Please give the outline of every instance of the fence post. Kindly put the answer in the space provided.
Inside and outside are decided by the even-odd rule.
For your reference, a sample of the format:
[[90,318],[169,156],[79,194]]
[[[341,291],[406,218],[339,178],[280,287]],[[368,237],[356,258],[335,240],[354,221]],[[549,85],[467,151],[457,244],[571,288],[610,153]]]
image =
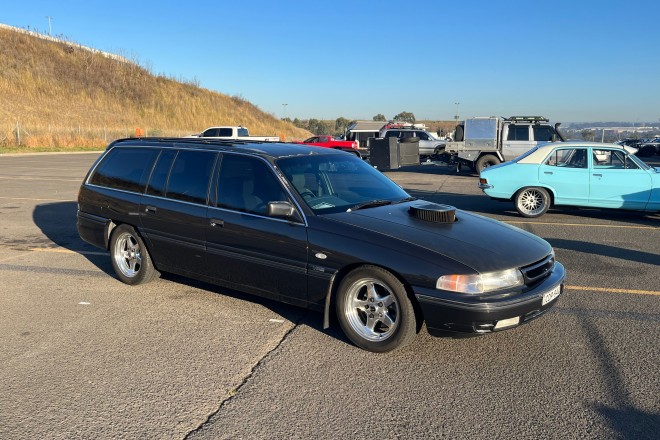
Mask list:
[[16,140],[17,146],[20,146],[20,125],[18,120],[16,123]]

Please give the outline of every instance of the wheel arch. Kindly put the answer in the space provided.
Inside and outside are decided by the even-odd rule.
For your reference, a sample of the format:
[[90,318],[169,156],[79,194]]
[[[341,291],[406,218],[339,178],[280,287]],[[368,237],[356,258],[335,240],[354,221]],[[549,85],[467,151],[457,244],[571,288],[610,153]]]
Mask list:
[[330,320],[332,308],[336,297],[338,288],[342,281],[348,274],[357,269],[368,266],[377,267],[387,271],[400,281],[406,290],[406,294],[410,300],[414,309],[417,328],[417,332],[420,331],[424,321],[423,313],[410,284],[396,271],[388,267],[379,264],[367,262],[355,262],[347,265],[339,269],[331,278],[325,300],[324,308],[323,329],[330,328]]
[[104,236],[105,242],[105,249],[108,250],[110,249],[110,239],[115,228],[121,224],[122,223],[117,223],[111,219],[106,223]]
[[551,207],[555,205],[555,193],[554,189],[550,186],[545,185],[541,184],[535,185],[527,185],[519,187],[516,191],[514,191],[509,201],[515,202],[516,197],[519,192],[525,189],[532,188],[541,188],[546,190],[550,194],[550,199]]

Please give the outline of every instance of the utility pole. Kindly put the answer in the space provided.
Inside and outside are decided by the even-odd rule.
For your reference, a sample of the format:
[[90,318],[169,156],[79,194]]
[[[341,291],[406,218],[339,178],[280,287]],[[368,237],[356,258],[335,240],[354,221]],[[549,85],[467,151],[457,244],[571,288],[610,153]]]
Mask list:
[[456,113],[454,117],[454,118],[458,123],[459,117],[459,108],[460,102],[456,102],[454,103],[456,106]]
[[48,21],[49,29],[49,36],[52,36],[52,30],[51,23],[52,17],[50,16],[46,16],[46,17]]

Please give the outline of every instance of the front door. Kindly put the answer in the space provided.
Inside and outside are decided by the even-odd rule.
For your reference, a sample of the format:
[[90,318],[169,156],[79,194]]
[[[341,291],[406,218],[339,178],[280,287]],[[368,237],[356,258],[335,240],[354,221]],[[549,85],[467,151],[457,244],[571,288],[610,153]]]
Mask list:
[[585,147],[557,148],[553,152],[539,168],[539,182],[553,189],[555,196],[554,203],[560,205],[586,205],[589,200],[590,184],[589,180],[588,157],[588,149]]
[[652,179],[649,173],[639,167],[628,155],[625,151],[603,148],[601,149],[593,149],[592,160],[592,169],[590,175],[590,205],[599,207],[633,209],[645,209],[651,195]]
[[225,285],[257,294],[274,297],[289,302],[303,304],[307,301],[307,230],[303,222],[269,217],[266,211],[268,201],[291,201],[284,188],[267,162],[258,158],[225,153],[222,158],[217,183],[217,202],[209,208],[207,223],[207,257],[208,273]]

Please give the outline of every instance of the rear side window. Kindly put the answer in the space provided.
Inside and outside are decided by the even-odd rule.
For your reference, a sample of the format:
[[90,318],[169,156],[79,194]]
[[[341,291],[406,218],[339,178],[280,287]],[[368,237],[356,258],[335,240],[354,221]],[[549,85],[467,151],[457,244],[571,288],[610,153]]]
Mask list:
[[234,131],[230,128],[220,128],[218,131],[219,134],[217,135],[220,137],[231,137],[232,135],[232,131]]
[[577,148],[575,149],[557,149],[549,156],[544,165],[569,168],[587,168],[587,150],[584,148]]
[[529,125],[515,125],[511,124],[513,125],[509,125],[509,128],[507,140],[518,141],[529,141]]
[[158,154],[158,150],[149,148],[113,148],[106,156],[97,168],[90,179],[90,184],[116,189],[135,192],[143,192],[147,180],[155,160]]
[[167,181],[174,158],[176,155],[176,150],[163,150],[160,155],[157,162],[147,189],[147,195],[164,196],[166,187]]
[[200,151],[180,151],[174,161],[167,184],[166,197],[173,199],[202,204],[206,203],[210,178],[216,157],[216,153]]

